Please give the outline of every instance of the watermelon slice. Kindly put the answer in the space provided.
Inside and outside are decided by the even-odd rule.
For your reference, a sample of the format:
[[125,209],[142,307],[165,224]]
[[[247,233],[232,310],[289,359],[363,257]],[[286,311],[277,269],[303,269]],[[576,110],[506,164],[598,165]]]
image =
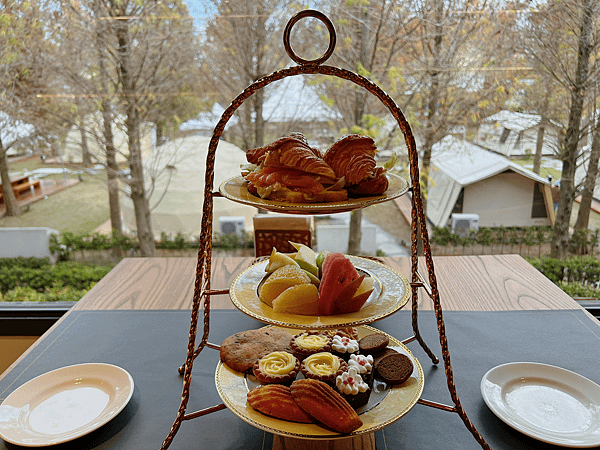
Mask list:
[[333,315],[336,311],[336,299],[345,286],[346,286],[359,277],[358,272],[349,259],[341,253],[328,253],[323,261],[321,282],[319,288],[319,313],[322,315]]

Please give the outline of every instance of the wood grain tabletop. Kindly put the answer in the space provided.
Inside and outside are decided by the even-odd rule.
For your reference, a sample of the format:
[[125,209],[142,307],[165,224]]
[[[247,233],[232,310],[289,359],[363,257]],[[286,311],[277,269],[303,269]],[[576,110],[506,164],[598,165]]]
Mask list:
[[[434,271],[440,296],[441,305],[444,310],[479,311],[536,310],[579,309],[578,304],[519,255],[482,255],[478,256],[442,256],[434,258]],[[91,290],[73,309],[77,310],[178,310],[191,308],[197,262],[195,258],[125,258]],[[253,257],[213,257],[211,272],[211,290],[227,290],[235,278],[255,261]],[[410,257],[397,258],[381,258],[384,263],[410,280]],[[212,309],[235,309],[227,294],[211,296]],[[425,310],[433,309],[430,300],[421,288],[419,308]],[[419,262],[419,271],[428,280],[425,264],[422,258]]]

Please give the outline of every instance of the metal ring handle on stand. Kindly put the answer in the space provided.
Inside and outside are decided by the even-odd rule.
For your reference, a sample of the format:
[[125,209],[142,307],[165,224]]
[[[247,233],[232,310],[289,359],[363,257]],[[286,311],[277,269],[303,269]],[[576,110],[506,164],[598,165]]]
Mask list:
[[[336,35],[334,27],[329,18],[319,11],[313,10],[303,10],[292,17],[288,22],[285,28],[283,38],[285,50],[292,60],[299,64],[310,64],[319,65],[326,61],[334,51],[336,43]],[[312,17],[317,19],[325,24],[329,32],[329,46],[325,53],[319,58],[312,60],[307,60],[300,57],[294,52],[290,44],[290,34],[293,27],[297,22],[306,17]]]

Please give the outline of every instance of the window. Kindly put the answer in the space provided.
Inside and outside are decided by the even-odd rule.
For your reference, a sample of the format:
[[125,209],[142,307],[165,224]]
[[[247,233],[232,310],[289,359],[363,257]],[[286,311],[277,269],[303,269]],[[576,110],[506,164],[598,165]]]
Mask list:
[[452,213],[461,213],[463,212],[464,194],[464,188],[461,188],[461,190],[452,211]]
[[546,206],[543,193],[541,189],[539,183],[535,183],[534,186],[532,207],[531,218],[546,218],[547,216]]

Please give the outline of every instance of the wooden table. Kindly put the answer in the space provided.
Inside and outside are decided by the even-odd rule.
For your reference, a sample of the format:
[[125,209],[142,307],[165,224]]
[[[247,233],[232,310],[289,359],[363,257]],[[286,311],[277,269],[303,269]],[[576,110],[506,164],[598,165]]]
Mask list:
[[[600,336],[600,323],[581,308],[578,304],[518,255],[488,255],[484,256],[447,256],[434,258],[435,268],[443,311],[450,313],[493,312],[520,312],[536,311],[541,312],[573,311],[591,320],[586,325],[594,335]],[[53,332],[78,314],[100,312],[111,313],[115,318],[132,317],[134,313],[145,311],[159,316],[170,311],[186,313],[191,307],[196,258],[125,258],[0,377],[0,402],[9,392],[1,390],[3,379],[8,378],[32,363],[28,360],[39,346],[48,345],[48,340],[57,334]],[[253,258],[230,257],[213,259],[211,289],[227,289],[235,277],[252,263]],[[410,258],[382,258],[386,264],[410,279]],[[227,295],[212,296],[211,305],[215,312],[236,309]],[[431,301],[423,294],[419,301],[419,307],[425,317],[432,309]],[[181,427],[180,434],[187,434],[182,430],[197,429],[205,418],[199,418],[194,426],[185,420]],[[293,448],[282,439],[276,436],[271,438],[273,448]],[[172,342],[173,350],[184,355],[187,341]],[[375,446],[374,437],[366,436],[364,446]],[[425,263],[421,261],[421,273],[426,274]],[[154,442],[154,448],[158,449],[163,442]],[[116,325],[112,333],[122,332]],[[11,390],[19,386],[15,381],[11,386]],[[179,330],[181,335],[187,335],[187,330]],[[449,336],[452,355],[452,336]],[[434,371],[427,376],[436,377]],[[538,448],[527,442],[531,446],[522,448]],[[240,313],[231,312],[237,316],[244,316]],[[169,429],[164,429],[165,438]],[[5,449],[0,441],[0,449]]]
[[[580,308],[574,300],[557,287],[519,255],[484,255],[480,256],[442,256],[434,258],[435,269],[443,310],[470,311],[551,310]],[[75,306],[74,310],[176,310],[191,309],[196,262],[195,258],[125,258],[108,274]],[[252,257],[214,258],[212,265],[211,289],[228,289],[235,277],[252,263]],[[385,264],[402,274],[410,280],[410,258],[382,258]],[[213,297],[211,301],[213,309],[236,309],[227,295]],[[419,301],[419,310],[433,310],[431,302],[424,294]],[[420,273],[426,274],[425,261],[420,261]]]
[[[34,180],[30,181],[28,176],[21,176],[21,177],[11,180],[11,186],[13,190],[15,197],[18,199],[23,195],[30,192],[33,193],[41,192],[41,182],[38,180]],[[0,204],[4,204],[4,198],[3,187],[0,183]]]

